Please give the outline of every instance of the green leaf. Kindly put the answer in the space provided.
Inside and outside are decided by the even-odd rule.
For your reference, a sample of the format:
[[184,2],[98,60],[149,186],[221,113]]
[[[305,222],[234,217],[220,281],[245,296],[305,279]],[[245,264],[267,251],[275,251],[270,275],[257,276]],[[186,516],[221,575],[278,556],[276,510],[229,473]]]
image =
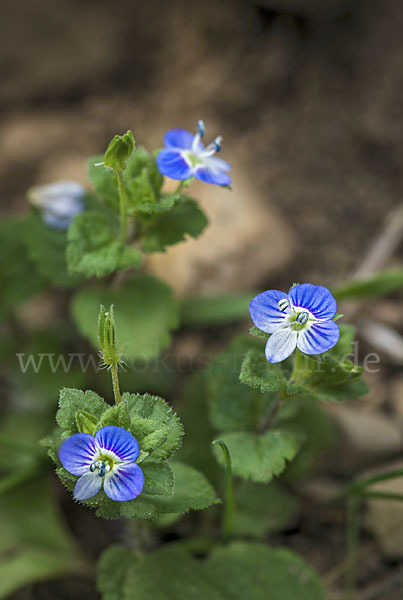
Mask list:
[[332,290],[334,297],[338,300],[342,300],[357,299],[381,296],[394,292],[403,288],[403,269],[393,269],[379,272],[374,275],[367,278],[351,282],[338,287]]
[[303,387],[289,381],[289,373],[285,372],[280,363],[269,363],[266,358],[264,353],[264,349],[250,349],[246,355],[242,365],[240,376],[240,381],[254,388],[260,389],[261,393],[270,392],[285,392],[288,394],[300,394],[305,391]]
[[46,225],[42,220],[38,214],[32,214],[27,221],[25,240],[29,257],[35,264],[38,272],[40,276],[57,286],[64,287],[70,287],[75,285],[79,282],[79,277],[71,275],[67,270],[66,257],[67,235],[65,231],[56,230]]
[[141,465],[145,478],[145,482],[143,490],[143,493],[150,495],[155,495],[170,496],[174,493],[175,481],[173,472],[170,466],[167,462],[159,463],[148,462]]
[[208,224],[208,220],[196,201],[184,196],[180,196],[176,203],[169,212],[142,218],[140,233],[142,247],[144,251],[148,253],[165,251],[166,247],[186,240],[186,235],[196,239]]
[[[299,437],[287,431],[271,430],[261,434],[246,432],[235,432],[220,434],[220,438],[226,444],[231,454],[233,473],[244,479],[250,479],[257,483],[266,483],[282,473],[286,466],[286,463],[294,458],[299,450],[300,442]],[[216,458],[220,464],[224,466],[222,454],[215,449]]]
[[266,333],[259,329],[255,326],[252,326],[250,329],[250,334],[256,337],[262,338],[266,340],[269,338],[269,334]]
[[50,487],[46,481],[36,479],[0,496],[0,526],[1,530],[0,547],[0,598],[9,598],[12,593],[19,588],[37,581],[76,574],[83,570],[83,560],[62,520],[58,507],[54,502]]
[[356,397],[367,393],[368,389],[365,383],[361,379],[363,368],[350,360],[348,356],[352,356],[356,362],[352,346],[354,338],[354,327],[344,325],[340,327],[341,333],[339,343],[328,352],[322,355],[303,356],[306,375],[302,382],[306,389],[306,394],[323,401],[334,400],[342,401],[348,398]]
[[128,407],[127,402],[121,401],[119,404],[108,407],[102,415],[97,424],[96,431],[105,426],[112,425],[116,426],[121,427],[128,430],[130,427],[130,419]]
[[214,457],[210,447],[211,442],[214,438],[215,434],[210,422],[208,412],[206,408],[207,386],[207,380],[206,373],[197,372],[187,379],[183,388],[178,408],[184,426],[185,434],[183,446],[179,451],[176,457],[177,459],[193,466],[207,475],[209,480],[217,486],[221,484],[222,480],[222,471]]
[[119,351],[128,359],[151,359],[158,355],[162,349],[166,348],[170,342],[170,331],[178,325],[178,306],[169,287],[157,279],[147,274],[135,274],[118,288],[110,289],[99,286],[83,289],[74,296],[71,308],[74,320],[81,334],[93,344],[94,348],[98,349],[98,330],[96,317],[98,313],[100,305],[109,306],[113,303],[115,310],[116,333]]
[[127,403],[129,413],[131,422],[130,429],[132,433],[140,443],[140,447],[149,453],[151,462],[165,460],[171,457],[174,452],[181,446],[183,434],[184,434],[183,427],[179,418],[165,400],[156,396],[125,393],[122,396],[122,401]]
[[[182,514],[192,510],[202,510],[219,502],[214,490],[203,474],[191,467],[181,463],[170,463],[175,484],[172,495],[166,495],[170,490],[169,472],[165,471],[165,479],[160,482],[151,478],[154,476],[158,477],[162,474],[160,468],[148,466],[154,463],[141,463],[141,467],[148,475],[147,487],[151,492],[143,491],[136,499],[125,502],[115,502],[109,499],[102,490],[95,496],[83,502],[86,506],[97,508],[97,515],[104,518],[114,519],[122,517],[132,519],[155,519],[164,514]],[[72,476],[63,469],[58,469],[57,474],[68,489],[73,492],[77,478]]]
[[307,476],[314,468],[326,449],[332,446],[334,439],[334,435],[332,423],[329,415],[324,409],[322,404],[318,402],[316,398],[300,397],[295,396],[287,399],[280,407],[276,421],[276,426],[287,430],[294,433],[302,438],[300,450],[292,462],[288,465],[286,473],[287,480],[300,480]]
[[111,209],[116,213],[119,213],[119,197],[117,180],[114,172],[100,164],[103,160],[102,154],[91,158],[88,162],[88,177],[95,189],[96,195]]
[[118,270],[141,266],[143,259],[142,253],[134,247],[126,247],[117,240],[118,231],[116,218],[100,211],[92,210],[79,215],[74,220],[68,231],[67,264],[71,273],[84,275],[88,277],[94,276],[101,277]]
[[225,294],[216,296],[198,297],[187,299],[182,302],[182,315],[181,320],[183,325],[198,326],[202,327],[223,324],[241,320],[246,318],[248,314],[248,307],[250,302],[254,295],[249,293],[247,294]]
[[84,392],[80,390],[65,388],[60,391],[59,409],[56,415],[56,420],[59,426],[64,432],[63,437],[68,437],[78,432],[76,417],[76,413],[80,411],[84,411],[93,417],[99,420],[102,414],[107,410],[108,406],[103,399],[94,392],[89,390]]
[[[98,584],[104,600],[115,600],[115,596],[111,595],[107,574],[109,569],[113,570],[116,564],[120,577],[118,588],[120,593],[119,600],[165,600],[169,598],[177,600],[246,600],[324,600],[324,595],[318,575],[297,555],[283,548],[271,549],[264,545],[237,542],[225,547],[219,547],[204,561],[193,559],[180,544],[170,544],[150,554],[137,558],[126,549],[128,557],[124,556],[123,548],[108,551],[106,557],[101,559]],[[114,574],[110,575],[115,582]]]
[[262,394],[258,391],[240,382],[239,373],[245,354],[251,347],[256,346],[260,348],[259,355],[264,352],[264,346],[258,341],[248,336],[239,336],[233,340],[228,349],[213,360],[207,372],[209,405],[211,422],[216,429],[222,431],[231,431],[243,429],[255,429],[267,412],[268,408],[273,400],[273,394]]
[[28,221],[23,218],[11,218],[0,221],[0,251],[1,255],[0,274],[0,289],[2,290],[0,298],[0,320],[4,319],[10,313],[17,308],[18,304],[41,292],[45,286],[44,279],[39,273],[35,264],[29,256],[24,242],[28,227]]
[[91,414],[81,410],[75,413],[75,417],[77,428],[79,433],[88,433],[94,436],[97,428],[97,419]]
[[160,514],[170,514],[174,513],[181,514],[188,512],[190,510],[202,510],[220,502],[216,495],[214,490],[203,474],[192,467],[178,462],[170,463],[174,476],[175,484],[172,496],[148,496],[145,494],[141,494],[138,499],[131,502],[121,503],[121,514],[126,517],[133,518],[140,516],[147,518],[155,518]]
[[122,546],[114,545],[108,547],[102,554],[98,563],[98,570],[97,587],[102,596],[102,600],[124,600],[123,590],[125,583],[125,579],[129,569],[135,562],[135,556]]
[[116,172],[122,172],[126,167],[126,162],[135,149],[135,143],[132,132],[130,130],[122,135],[115,135],[111,141],[105,153],[103,162],[104,162],[105,167],[110,168]]
[[297,503],[293,495],[278,484],[274,482],[265,485],[257,484],[247,481],[241,481],[236,487],[235,502],[236,506],[234,530],[234,535],[239,536],[245,536],[263,539],[269,534],[281,531],[294,518],[296,513]]
[[169,211],[174,205],[179,195],[161,193],[161,189],[163,182],[163,177],[159,171],[154,157],[149,155],[144,148],[139,148],[132,156],[128,162],[126,170],[124,174],[124,180],[128,195],[128,214],[135,217],[143,215],[157,214]]

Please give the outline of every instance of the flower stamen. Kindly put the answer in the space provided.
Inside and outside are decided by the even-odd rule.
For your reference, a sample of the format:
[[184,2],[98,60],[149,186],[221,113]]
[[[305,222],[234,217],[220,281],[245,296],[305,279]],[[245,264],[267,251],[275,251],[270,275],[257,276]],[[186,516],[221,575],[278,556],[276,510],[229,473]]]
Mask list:
[[305,311],[303,311],[299,313],[296,318],[296,321],[302,325],[306,324],[309,318],[309,313]]
[[290,302],[287,298],[283,298],[278,302],[278,306],[279,310],[283,312],[288,308],[290,307]]

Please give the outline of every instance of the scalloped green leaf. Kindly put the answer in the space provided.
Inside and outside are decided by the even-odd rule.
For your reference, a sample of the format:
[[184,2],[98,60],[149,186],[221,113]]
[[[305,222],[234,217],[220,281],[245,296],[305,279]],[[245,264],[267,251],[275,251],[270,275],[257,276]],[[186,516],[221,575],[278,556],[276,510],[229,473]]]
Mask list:
[[[299,436],[290,432],[278,430],[271,430],[261,434],[250,432],[231,432],[220,435],[220,439],[226,444],[231,456],[233,473],[244,479],[250,479],[257,483],[267,483],[283,472],[288,462],[296,456],[300,446]],[[224,467],[224,460],[221,452],[214,448],[215,455],[219,463]]]
[[173,195],[171,211],[165,213],[141,218],[141,222],[140,237],[143,250],[148,253],[157,252],[164,252],[167,247],[185,241],[187,237],[198,238],[208,224],[208,219],[196,201],[182,195],[176,199]]
[[45,279],[56,286],[65,287],[71,287],[77,284],[80,280],[79,276],[70,274],[67,269],[66,259],[67,233],[64,231],[56,230],[46,225],[42,220],[38,214],[32,214],[28,220],[24,238],[26,245],[29,258],[35,263],[38,273]]
[[68,232],[68,244],[66,252],[67,263],[70,273],[80,275],[102,277],[115,271],[141,266],[143,259],[143,254],[136,247],[123,245],[118,239],[118,224],[115,217],[99,210],[90,210],[77,216],[71,225]]
[[122,397],[122,402],[127,402],[128,409],[131,422],[130,427],[131,432],[138,440],[143,450],[150,453],[149,456],[152,462],[164,460],[171,457],[174,452],[181,446],[184,433],[183,426],[179,418],[166,401],[161,398],[156,396],[125,393]]
[[267,412],[268,408],[273,400],[273,394],[263,394],[239,381],[239,374],[245,355],[251,347],[259,347],[262,352],[261,342],[243,335],[234,339],[226,350],[215,358],[210,365],[207,372],[209,410],[211,422],[216,429],[222,431],[231,431],[245,429],[255,429]]
[[[120,596],[119,600],[164,600],[171,598],[177,600],[246,600],[324,600],[325,596],[317,573],[297,555],[290,551],[282,548],[273,549],[261,544],[237,542],[230,545],[216,548],[208,558],[202,561],[192,557],[181,544],[170,544],[142,557],[135,556],[127,548],[125,557],[123,548],[108,549],[99,562],[99,572],[98,585],[104,600],[117,600],[110,585],[108,573],[116,568],[116,572],[111,572],[111,581],[116,581]],[[119,582],[115,574],[119,572]]]
[[60,391],[59,406],[56,416],[56,420],[59,426],[63,431],[63,437],[68,437],[75,433],[79,433],[76,420],[76,413],[83,411],[100,420],[102,414],[108,409],[109,405],[99,396],[95,392],[88,390],[85,392],[77,389],[65,388]]
[[113,304],[115,308],[116,333],[119,351],[123,354],[126,359],[141,359],[148,360],[153,358],[169,345],[171,339],[170,332],[177,327],[179,320],[179,308],[169,286],[151,275],[141,273],[137,273],[127,280],[118,288],[111,289],[100,285],[83,289],[74,296],[71,307],[73,318],[81,334],[91,342],[95,349],[98,349],[98,329],[96,316],[100,305],[109,306]]

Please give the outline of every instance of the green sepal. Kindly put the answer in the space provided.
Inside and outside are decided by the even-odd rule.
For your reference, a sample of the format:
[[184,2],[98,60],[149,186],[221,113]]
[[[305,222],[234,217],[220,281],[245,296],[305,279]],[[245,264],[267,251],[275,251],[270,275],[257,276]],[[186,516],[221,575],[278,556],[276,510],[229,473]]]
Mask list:
[[102,359],[104,364],[108,366],[115,366],[119,364],[121,360],[121,355],[116,344],[116,335],[114,313],[114,307],[111,305],[108,312],[102,304],[100,307],[98,320],[99,330],[99,340]]
[[78,433],[87,433],[91,435],[94,435],[97,429],[97,419],[92,415],[84,411],[80,410],[75,413],[75,417]]
[[133,152],[135,148],[135,141],[132,133],[129,129],[124,135],[115,135],[111,141],[104,155],[104,159],[103,161],[106,168],[111,168],[114,172],[120,173],[124,171],[126,167],[126,162]]

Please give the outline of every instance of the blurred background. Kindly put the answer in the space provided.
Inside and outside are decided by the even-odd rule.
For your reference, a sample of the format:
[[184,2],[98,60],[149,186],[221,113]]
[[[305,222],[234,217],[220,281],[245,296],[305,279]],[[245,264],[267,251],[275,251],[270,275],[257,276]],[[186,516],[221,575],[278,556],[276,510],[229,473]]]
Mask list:
[[[194,131],[198,118],[205,121],[208,140],[220,134],[224,139],[222,155],[233,166],[233,192],[195,183],[193,191],[210,217],[211,224],[200,240],[187,242],[149,260],[148,268],[171,284],[179,296],[287,288],[291,283],[307,281],[333,287],[353,277],[369,275],[379,269],[402,266],[403,213],[401,208],[403,149],[403,4],[397,0],[169,0],[96,0],[22,0],[2,6],[0,165],[0,213],[3,217],[28,210],[26,190],[33,185],[69,179],[86,184],[86,158],[103,151],[113,135],[131,128],[139,144],[152,149],[162,146],[164,132],[177,126]],[[400,464],[403,450],[403,295],[398,292],[384,298],[340,307],[348,319],[358,326],[361,360],[367,352],[377,352],[381,358],[379,371],[365,375],[372,392],[361,400],[330,408],[342,442],[330,462],[332,475],[355,476],[376,465],[386,469]],[[368,540],[360,600],[398,600],[403,581],[403,503],[369,502]],[[303,537],[289,533],[291,547],[305,554],[326,576],[330,589],[341,573],[331,570],[333,555],[321,564],[328,523],[308,522],[308,540],[320,540],[318,551]],[[217,341],[207,336],[196,338],[185,333],[174,349],[191,360],[207,342],[210,351]],[[307,501],[333,488],[329,468],[303,490]],[[12,598],[73,598],[48,586],[20,592]],[[26,319],[48,320],[50,307],[44,300],[29,308]],[[95,553],[109,540],[109,527],[100,524]],[[79,536],[83,511],[76,506],[70,525]],[[342,541],[335,532],[331,550],[343,558]],[[82,597],[88,597],[93,588],[83,581]],[[393,492],[403,494],[403,485],[395,480]]]

